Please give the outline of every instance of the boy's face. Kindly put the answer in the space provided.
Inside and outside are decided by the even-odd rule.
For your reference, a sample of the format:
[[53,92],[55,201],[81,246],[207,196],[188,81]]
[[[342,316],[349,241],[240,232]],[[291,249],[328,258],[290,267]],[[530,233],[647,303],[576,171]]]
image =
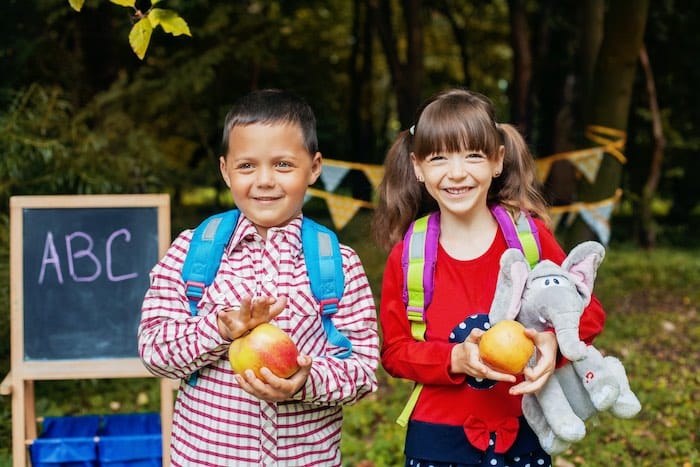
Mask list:
[[307,187],[315,182],[321,173],[321,153],[309,154],[304,145],[301,130],[296,124],[252,124],[245,126],[235,126],[230,133],[227,154],[220,157],[220,168],[224,181],[230,189],[235,204],[256,226],[259,233],[266,239],[267,228],[285,225],[301,212]]

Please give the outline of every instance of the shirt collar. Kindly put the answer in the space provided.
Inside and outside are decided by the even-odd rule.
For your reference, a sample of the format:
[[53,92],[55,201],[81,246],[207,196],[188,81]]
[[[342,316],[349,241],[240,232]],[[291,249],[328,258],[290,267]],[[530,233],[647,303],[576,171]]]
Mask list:
[[[268,230],[268,239],[272,236],[283,235],[284,241],[290,245],[291,252],[301,252],[301,237],[302,215],[300,214],[292,219],[289,223],[280,227],[273,227]],[[232,239],[227,248],[227,254],[230,254],[238,245],[244,241],[249,241],[255,238],[260,238],[255,226],[242,212],[234,232]]]

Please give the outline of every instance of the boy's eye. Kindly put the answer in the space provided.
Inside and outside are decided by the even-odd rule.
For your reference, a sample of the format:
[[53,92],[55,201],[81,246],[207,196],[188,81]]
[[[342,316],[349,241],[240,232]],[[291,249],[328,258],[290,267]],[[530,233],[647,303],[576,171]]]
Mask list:
[[252,168],[253,166],[251,163],[247,162],[242,162],[237,165],[236,168],[240,170],[247,170]]
[[276,165],[280,168],[291,168],[292,166],[292,164],[286,161],[279,161]]

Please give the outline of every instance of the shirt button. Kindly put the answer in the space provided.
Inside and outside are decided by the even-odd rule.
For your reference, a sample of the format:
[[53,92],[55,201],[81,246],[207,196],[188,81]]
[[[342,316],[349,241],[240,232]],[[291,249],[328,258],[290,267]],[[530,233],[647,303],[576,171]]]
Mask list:
[[272,282],[273,277],[272,274],[267,274],[264,279],[266,283],[267,282]]

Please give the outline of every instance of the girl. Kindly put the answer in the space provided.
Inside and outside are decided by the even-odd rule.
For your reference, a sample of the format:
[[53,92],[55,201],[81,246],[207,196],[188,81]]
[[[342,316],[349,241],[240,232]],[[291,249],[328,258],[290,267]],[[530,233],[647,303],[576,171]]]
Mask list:
[[[501,205],[514,216],[525,210],[532,215],[539,234],[541,257],[559,263],[566,257],[549,228],[545,203],[537,190],[534,162],[523,138],[513,125],[496,123],[491,102],[484,95],[461,89],[452,89],[440,93],[427,100],[418,110],[414,126],[400,134],[388,153],[373,228],[378,243],[390,251],[383,280],[379,320],[383,331],[382,363],[389,374],[424,385],[408,423],[405,447],[406,466],[453,466],[462,465],[501,466],[550,465],[551,461],[522,416],[521,395],[538,391],[552,374],[559,361],[554,333],[526,330],[538,349],[537,364],[517,377],[490,369],[480,359],[478,343],[483,331],[472,323],[483,322],[493,299],[501,255],[507,248],[506,240],[490,210],[494,204]],[[439,242],[434,277],[433,297],[425,313],[425,341],[416,340],[412,334],[403,297],[402,240],[412,221],[424,212],[439,209]],[[581,338],[589,343],[603,328],[604,312],[594,297],[583,315],[580,326]],[[481,315],[481,320],[467,318]]]

